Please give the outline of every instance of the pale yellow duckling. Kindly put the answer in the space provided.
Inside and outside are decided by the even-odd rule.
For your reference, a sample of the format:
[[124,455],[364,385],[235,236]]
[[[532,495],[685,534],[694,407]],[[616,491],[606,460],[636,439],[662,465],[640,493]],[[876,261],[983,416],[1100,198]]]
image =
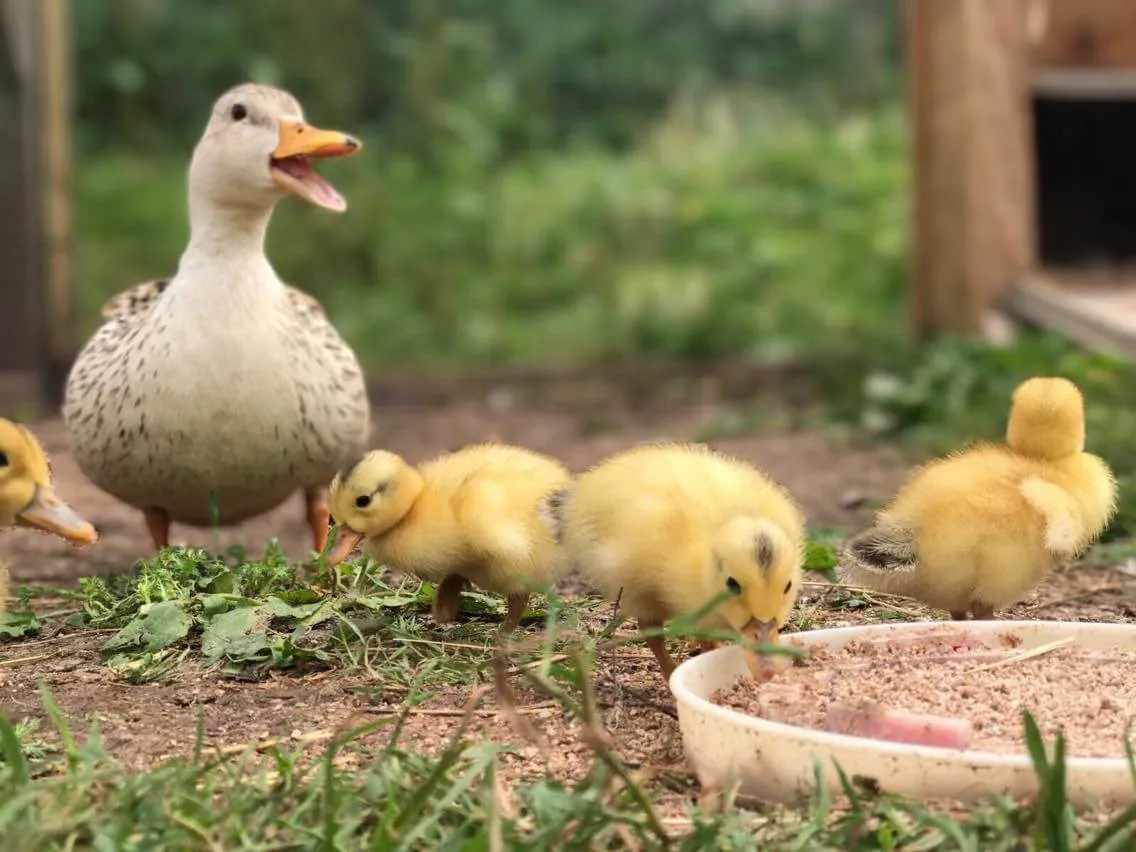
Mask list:
[[530,594],[548,589],[564,574],[565,564],[549,529],[537,513],[542,498],[569,482],[570,474],[558,461],[522,448],[499,444],[480,444],[443,455],[416,468],[397,455],[386,451],[372,451],[337,475],[330,488],[330,502],[338,536],[329,561],[333,566],[345,559],[362,539],[364,551],[381,563],[439,584],[432,613],[439,623],[456,621],[459,595],[467,582],[507,598],[508,609],[501,630],[507,633],[517,628]]
[[[614,455],[578,477],[572,486],[546,502],[552,525],[576,569],[645,628],[658,628],[677,615],[696,613],[725,591],[733,594],[702,620],[703,628],[734,631],[762,643],[775,644],[800,590],[805,534],[804,515],[787,491],[753,466],[700,445],[663,443],[637,447]],[[676,667],[662,638],[646,640],[667,679]],[[776,670],[776,659],[747,654],[747,663],[756,677],[767,678]]]
[[[98,534],[92,525],[78,516],[71,507],[57,496],[52,486],[47,454],[35,437],[27,428],[0,418],[0,527],[22,527],[36,529],[56,535],[76,545],[92,544],[97,540]],[[0,564],[0,610],[7,595],[5,568]]]
[[369,405],[359,362],[312,297],[282,283],[264,254],[264,239],[274,205],[291,193],[334,212],[346,209],[344,198],[311,168],[310,160],[355,154],[361,143],[342,132],[321,130],[306,122],[299,103],[286,91],[245,83],[218,99],[190,164],[188,179],[190,239],[172,279],[142,284],[115,297],[103,308],[104,323],[79,355],[68,380],[63,411],[77,464],[97,486],[143,512],[155,547],[167,546],[171,521],[201,526],[234,524],[274,508],[296,491],[303,491],[314,548],[322,551],[328,530],[327,484],[346,460],[359,452],[369,433]]
[[950,612],[954,619],[993,618],[995,609],[1018,602],[1059,563],[1074,559],[1104,530],[1115,510],[1116,482],[1104,460],[1085,452],[1084,402],[1078,387],[1064,378],[1032,378],[1014,391],[1007,432],[1007,445],[982,444],[930,463],[921,468],[878,515],[873,527],[852,539],[844,551],[840,573],[843,579],[894,594],[905,595]]

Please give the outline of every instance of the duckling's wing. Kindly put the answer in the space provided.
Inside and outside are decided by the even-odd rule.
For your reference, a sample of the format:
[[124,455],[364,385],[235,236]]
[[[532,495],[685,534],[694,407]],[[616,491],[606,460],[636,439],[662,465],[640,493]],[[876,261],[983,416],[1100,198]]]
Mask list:
[[115,295],[105,302],[100,311],[101,318],[105,321],[133,318],[149,311],[158,300],[169,284],[169,279],[155,279],[134,286]]
[[842,555],[842,567],[852,576],[860,575],[870,577],[893,577],[913,573],[918,564],[914,529],[892,525],[885,526],[877,525],[850,540]]

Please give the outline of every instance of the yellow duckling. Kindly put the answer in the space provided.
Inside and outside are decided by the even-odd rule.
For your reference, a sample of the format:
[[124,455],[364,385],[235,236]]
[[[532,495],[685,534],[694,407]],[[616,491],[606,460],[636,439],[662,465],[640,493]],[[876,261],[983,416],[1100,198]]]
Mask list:
[[886,592],[905,595],[950,612],[953,619],[991,619],[996,608],[1012,604],[1027,594],[1060,562],[1075,559],[1103,531],[1115,511],[1116,483],[1110,468],[1099,458],[1085,452],[1084,402],[1078,387],[1064,378],[1033,378],[1018,386],[1013,395],[1005,445],[983,444],[932,462],[920,469],[878,515],[873,527],[852,539],[845,548],[841,573],[845,579]]
[[311,166],[314,160],[355,154],[362,145],[353,137],[307,124],[299,103],[287,91],[245,83],[218,98],[187,172],[190,238],[172,279],[143,283],[118,295],[103,308],[103,323],[79,355],[67,381],[63,412],[77,464],[98,487],[143,513],[155,548],[168,546],[171,521],[200,526],[235,524],[273,509],[297,491],[302,492],[314,549],[322,551],[328,532],[327,486],[337,470],[364,447],[369,431],[369,406],[361,367],[316,300],[279,279],[263,248],[274,205],[291,194],[336,213],[347,209],[343,197]]
[[[575,567],[609,598],[615,600],[645,628],[659,627],[675,616],[696,612],[727,591],[733,594],[701,621],[706,629],[732,630],[763,643],[774,644],[799,593],[805,536],[804,516],[788,492],[751,465],[699,445],[665,443],[638,447],[616,454],[577,478],[573,486],[549,500],[547,508],[553,527]],[[646,640],[668,680],[675,667],[662,637]],[[746,654],[751,673],[764,680],[776,670],[776,659]]]
[[396,454],[372,450],[335,477],[330,489],[330,505],[339,533],[328,563],[335,565],[347,557],[362,538],[365,552],[388,566],[440,584],[431,611],[439,623],[456,621],[459,595],[467,582],[507,598],[508,608],[501,630],[509,633],[517,627],[531,592],[549,588],[564,574],[565,564],[550,531],[538,514],[538,504],[547,494],[565,486],[571,475],[558,461],[521,448],[499,444],[480,444],[440,456],[415,468]]
[[[56,495],[52,487],[47,454],[35,437],[27,428],[0,418],[0,526],[33,528],[54,534],[76,545],[92,544],[97,540],[98,534],[92,525],[78,516],[71,508]],[[6,597],[6,572],[0,564],[0,610]]]

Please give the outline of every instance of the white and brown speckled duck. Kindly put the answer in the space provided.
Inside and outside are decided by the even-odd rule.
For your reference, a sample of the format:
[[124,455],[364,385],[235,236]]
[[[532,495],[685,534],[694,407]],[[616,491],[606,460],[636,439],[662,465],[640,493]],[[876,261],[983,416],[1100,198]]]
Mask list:
[[171,521],[198,526],[235,524],[274,508],[301,489],[315,550],[323,550],[328,528],[327,484],[348,459],[359,455],[369,433],[369,405],[360,364],[313,298],[281,281],[265,256],[264,239],[274,204],[291,194],[338,213],[346,209],[344,198],[312,168],[309,160],[350,155],[361,147],[356,138],[306,124],[299,103],[285,91],[246,83],[220,97],[188,167],[190,239],[172,279],[142,283],[112,298],[103,308],[103,323],[79,355],[67,382],[63,412],[78,465],[98,487],[143,512],[155,547],[168,546]]

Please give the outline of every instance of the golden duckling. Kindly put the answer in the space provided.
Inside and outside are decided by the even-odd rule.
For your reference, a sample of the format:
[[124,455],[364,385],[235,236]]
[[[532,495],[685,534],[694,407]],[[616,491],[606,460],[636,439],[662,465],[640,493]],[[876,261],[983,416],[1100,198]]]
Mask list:
[[549,588],[564,574],[566,566],[548,528],[537,513],[541,498],[569,482],[570,474],[558,461],[522,448],[499,444],[480,444],[443,455],[416,468],[397,455],[386,451],[371,451],[337,475],[331,486],[331,511],[338,525],[337,539],[329,561],[333,566],[345,559],[362,539],[364,552],[388,566],[440,584],[433,605],[433,617],[440,623],[456,621],[459,595],[468,582],[507,599],[508,608],[501,632],[512,632],[519,623],[531,593]]
[[1018,386],[1013,395],[1005,445],[982,444],[931,462],[915,473],[877,518],[873,527],[852,539],[845,548],[840,573],[844,579],[889,593],[905,595],[950,612],[953,619],[991,619],[996,609],[1019,601],[1060,562],[1073,560],[1103,531],[1115,511],[1116,482],[1105,461],[1085,452],[1084,400],[1077,386],[1063,378],[1033,378]]
[[[97,541],[98,534],[92,525],[78,516],[71,507],[57,496],[52,486],[47,454],[33,434],[26,428],[5,419],[0,419],[0,526],[36,529],[56,535],[76,545],[87,545]],[[0,564],[0,610],[6,597],[6,572]]]
[[[703,628],[734,631],[764,644],[774,644],[799,594],[805,537],[804,515],[786,490],[751,465],[699,445],[665,443],[639,446],[610,457],[580,476],[567,490],[554,495],[545,504],[553,529],[576,569],[638,621],[641,628],[658,628],[677,615],[696,613],[726,591],[732,595],[701,620]],[[773,656],[747,654],[747,663],[755,677],[768,678],[777,668]],[[668,680],[675,667],[662,637],[646,640]]]

